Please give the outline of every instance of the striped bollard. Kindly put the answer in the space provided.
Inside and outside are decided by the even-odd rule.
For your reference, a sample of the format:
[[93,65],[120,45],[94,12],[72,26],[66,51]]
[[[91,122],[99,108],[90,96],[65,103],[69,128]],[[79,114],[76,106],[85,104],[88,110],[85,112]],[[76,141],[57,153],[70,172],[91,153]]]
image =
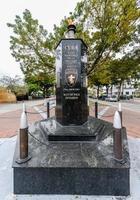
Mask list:
[[118,108],[119,115],[120,113],[121,123],[122,128],[123,127],[123,123],[122,120],[123,122],[122,115],[122,106],[120,102]]
[[28,155],[28,124],[26,110],[25,104],[23,102],[23,111],[21,115],[20,123],[19,138],[19,156],[17,160],[15,161],[19,164],[25,163],[26,162],[31,159],[31,156]]
[[118,111],[116,111],[114,117],[114,121],[113,125],[115,130],[114,135],[114,152],[115,160],[119,162],[122,162],[123,160],[123,154],[122,139],[122,138],[121,128],[122,130],[121,121],[120,115]]

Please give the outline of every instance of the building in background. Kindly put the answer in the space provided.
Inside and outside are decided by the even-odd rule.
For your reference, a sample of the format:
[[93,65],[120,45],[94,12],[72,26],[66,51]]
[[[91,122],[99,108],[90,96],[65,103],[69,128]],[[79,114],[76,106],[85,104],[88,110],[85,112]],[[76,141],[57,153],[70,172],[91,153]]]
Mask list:
[[10,91],[11,90],[6,90],[6,89],[1,87],[0,90],[0,103],[12,103],[16,102],[16,98],[15,94]]
[[[126,96],[130,96],[132,97],[136,96],[140,97],[140,77],[136,78],[138,79],[130,79],[126,81],[124,81],[123,85],[122,83],[121,91],[121,95]],[[115,85],[112,86],[112,91],[113,92],[109,91],[110,95],[112,92],[112,95],[118,95],[118,87]]]

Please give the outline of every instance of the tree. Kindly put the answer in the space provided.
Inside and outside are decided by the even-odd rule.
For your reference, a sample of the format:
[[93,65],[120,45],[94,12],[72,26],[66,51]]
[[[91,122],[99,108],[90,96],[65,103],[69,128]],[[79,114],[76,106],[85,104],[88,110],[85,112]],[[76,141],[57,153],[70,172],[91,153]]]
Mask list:
[[[77,31],[76,36],[81,38],[87,43],[88,47],[88,58],[87,72],[89,80],[93,81],[93,77],[98,69],[102,69],[106,65],[112,60],[115,59],[115,55],[128,45],[133,40],[136,29],[136,23],[140,16],[140,11],[137,7],[136,0],[113,0],[86,0],[78,3],[73,13],[70,13],[68,17],[64,17],[61,22],[59,26],[54,25],[54,32],[48,35],[46,30],[41,26],[39,25],[38,21],[33,19],[31,14],[27,9],[23,14],[23,18],[16,15],[15,24],[9,24],[7,25],[13,29],[15,35],[11,37],[11,46],[12,54],[20,64],[25,77],[26,82],[29,83],[33,76],[36,81],[41,74],[42,74],[45,85],[48,75],[52,77],[54,76],[54,49],[59,40],[63,37],[65,37],[66,28],[68,24],[67,19],[69,18],[74,19],[76,23]],[[55,80],[51,77],[51,81]]]
[[99,93],[100,87],[105,86],[106,86],[106,92],[108,96],[108,92],[109,86],[111,83],[111,75],[109,69],[109,65],[105,64],[107,65],[102,66],[95,71],[94,76],[91,76],[90,80],[89,78],[89,86],[91,86],[95,85],[97,88],[97,98],[99,97]]
[[[42,75],[42,82],[43,80],[45,84],[47,80],[51,81],[54,80],[54,57],[52,53],[52,47],[47,31],[40,25],[39,24],[38,20],[32,18],[32,16],[29,10],[25,10],[23,13],[23,18],[19,17],[21,16],[16,16],[14,24],[8,23],[8,27],[12,28],[14,33],[14,35],[10,37],[10,44],[11,44],[10,48],[12,52],[12,55],[15,57],[16,61],[20,63],[20,67],[22,71],[25,76],[25,80],[27,84],[33,84],[33,82],[30,82],[34,76],[36,81],[38,76]],[[52,78],[47,78],[50,77]]]
[[74,20],[77,28],[76,36],[83,39],[86,43],[88,47],[88,61],[87,72],[90,83],[92,83],[95,78],[97,82],[97,76],[101,76],[103,74],[98,72],[98,69],[103,67],[108,64],[111,60],[115,59],[116,54],[122,51],[127,45],[132,43],[137,30],[137,23],[140,16],[140,10],[138,9],[136,0],[113,0],[115,1],[109,0],[85,0],[87,1],[82,1],[78,3],[74,11],[75,12],[70,13],[68,17],[65,17],[61,22],[59,27],[55,25],[54,30],[54,34],[51,35],[54,41],[57,41],[55,44],[58,42],[59,39],[65,36],[65,32],[67,25],[67,19],[70,18]]
[[0,85],[7,88],[9,90],[11,90],[11,92],[15,93],[15,88],[16,86],[21,84],[22,79],[18,76],[17,75],[13,78],[9,76],[4,75],[4,76],[0,78]]
[[82,25],[87,33],[88,28],[88,31],[90,36],[89,43],[89,56],[88,75],[92,77],[92,72],[97,68],[104,64],[110,56],[114,56],[116,52],[120,52],[121,48],[128,44],[131,40],[136,28],[135,22],[139,19],[140,15],[140,11],[137,7],[136,0],[130,0],[126,1],[122,0],[88,0],[82,2],[78,4],[75,11],[75,15],[78,20]]
[[8,90],[9,90],[15,94],[17,96],[23,96],[27,95],[28,91],[28,90],[27,86],[23,83],[22,79],[18,76],[17,75],[13,78],[9,76],[5,76],[5,75],[1,78],[0,79],[0,85],[7,89]]
[[110,75],[111,77],[111,81],[112,85],[118,85],[118,98],[120,98],[121,87],[124,81],[126,81],[130,79],[130,78],[134,78],[137,77],[137,76],[140,71],[140,66],[138,62],[138,60],[133,57],[124,56],[124,57],[120,59],[116,59],[111,62],[109,66]]
[[28,83],[29,93],[30,95],[35,94],[40,91],[43,95],[44,97],[48,96],[48,91],[50,87],[54,86],[54,76],[50,76],[49,74],[45,73],[45,74],[42,72],[38,73],[37,75],[33,75],[29,77],[28,78]]
[[129,51],[125,53],[126,57],[127,57],[131,58],[130,57],[136,60],[137,60],[138,63],[140,63],[140,50],[139,46],[140,42],[140,19],[137,23],[136,27],[136,31],[134,33],[132,37],[132,41],[130,42],[128,48],[126,49],[130,49]]

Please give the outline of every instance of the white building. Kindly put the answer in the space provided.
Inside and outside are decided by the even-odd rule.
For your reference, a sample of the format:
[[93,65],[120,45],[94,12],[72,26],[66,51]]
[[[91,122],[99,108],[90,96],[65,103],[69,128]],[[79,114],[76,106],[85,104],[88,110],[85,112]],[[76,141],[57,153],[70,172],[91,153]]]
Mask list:
[[[137,80],[131,79],[129,81],[125,81],[122,85],[121,90],[121,95],[132,96],[134,96],[136,93],[138,89],[139,91],[139,88],[134,87],[136,86],[136,82],[140,84],[140,79]],[[113,86],[112,89],[112,95],[117,95],[118,93],[118,87],[117,86]]]

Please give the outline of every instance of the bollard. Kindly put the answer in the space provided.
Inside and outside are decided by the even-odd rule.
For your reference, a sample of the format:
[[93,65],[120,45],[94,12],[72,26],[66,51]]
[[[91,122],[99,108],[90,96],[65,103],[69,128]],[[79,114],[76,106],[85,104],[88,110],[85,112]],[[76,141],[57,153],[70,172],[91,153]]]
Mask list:
[[119,115],[120,113],[121,123],[121,128],[123,126],[122,121],[122,107],[120,102],[119,104],[118,109]]
[[98,102],[95,102],[95,118],[98,118]]
[[47,103],[47,118],[51,117],[50,116],[50,105],[48,101]]
[[114,159],[119,162],[122,162],[123,160],[123,152],[122,141],[122,137],[121,128],[122,128],[121,124],[121,120],[120,115],[118,111],[116,111],[114,117],[114,123],[113,125],[115,129],[114,138],[114,153],[115,157]]
[[48,100],[48,99],[44,99],[44,105],[46,108]]
[[20,123],[19,138],[19,158],[15,161],[19,164],[25,163],[26,162],[31,159],[31,156],[28,155],[28,125],[26,111],[25,104],[23,104],[23,111],[21,115]]

